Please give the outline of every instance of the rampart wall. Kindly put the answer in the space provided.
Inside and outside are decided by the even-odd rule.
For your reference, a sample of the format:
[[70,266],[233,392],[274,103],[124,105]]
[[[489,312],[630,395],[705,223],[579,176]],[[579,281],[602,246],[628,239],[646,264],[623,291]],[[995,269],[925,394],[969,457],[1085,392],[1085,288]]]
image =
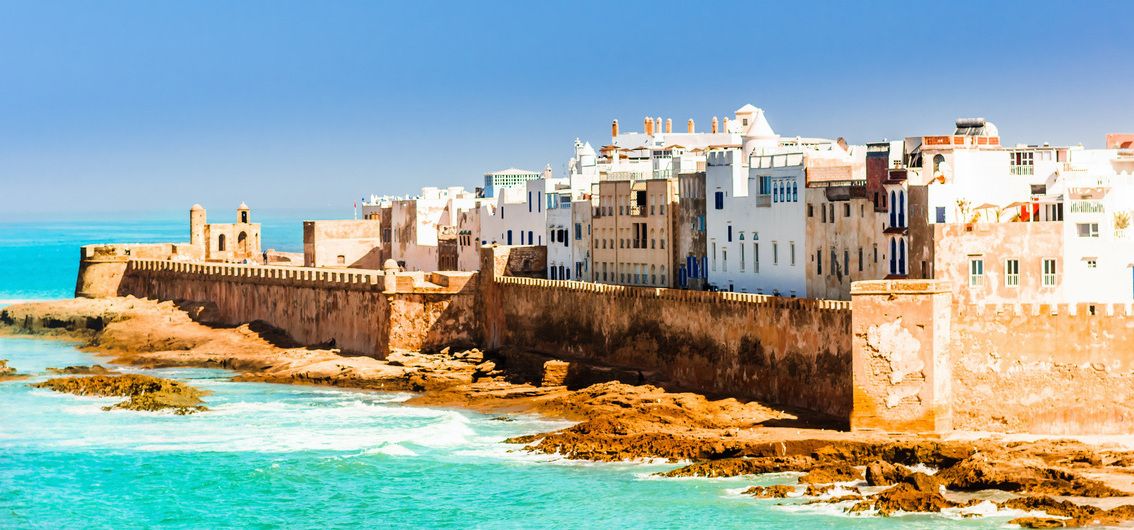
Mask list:
[[713,395],[752,399],[816,412],[848,422],[852,429],[904,432],[944,432],[966,430],[1052,434],[1111,434],[1134,432],[1134,309],[1130,304],[1026,305],[975,305],[957,301],[947,280],[902,280],[854,282],[851,302],[791,299],[759,295],[642,288],[514,276],[536,274],[544,256],[537,247],[496,247],[483,249],[481,273],[389,273],[378,271],[193,263],[136,257],[147,252],[176,255],[176,246],[132,247],[128,255],[120,246],[85,253],[76,292],[93,296],[125,295],[212,303],[222,323],[234,325],[259,320],[284,330],[302,344],[331,343],[346,351],[382,357],[392,349],[432,350],[455,344],[522,350],[641,374],[640,379]]
[[474,344],[479,342],[479,328],[475,313],[477,292],[474,284],[455,292],[418,289],[399,281],[396,291],[386,289],[384,274],[378,271],[340,271],[308,268],[184,263],[153,260],[130,260],[116,294],[171,300],[190,300],[214,304],[222,323],[233,325],[254,321],[262,321],[284,330],[297,341],[304,344],[334,344],[345,351],[383,358],[392,349],[429,350],[452,344]]
[[748,399],[754,399],[810,410],[843,420],[850,414],[851,396],[850,303],[782,298],[750,294],[629,287],[580,282],[497,276],[491,284],[483,277],[485,333],[488,348],[523,348],[558,357],[581,359],[594,363],[642,371],[645,381],[665,381],[684,389]]
[[954,429],[1061,434],[1098,433],[1129,433],[1134,431],[1134,307],[1128,304],[978,305],[955,304],[952,308],[950,351],[952,358]]

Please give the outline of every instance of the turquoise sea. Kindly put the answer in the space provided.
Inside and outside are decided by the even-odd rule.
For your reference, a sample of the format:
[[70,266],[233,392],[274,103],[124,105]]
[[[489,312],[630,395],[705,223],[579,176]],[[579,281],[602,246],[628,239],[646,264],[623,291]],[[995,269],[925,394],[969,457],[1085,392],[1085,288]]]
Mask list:
[[[231,372],[207,369],[168,369],[148,372],[185,380],[214,392],[205,399],[212,411],[190,416],[100,410],[115,399],[78,397],[29,388],[27,380],[0,383],[0,527],[7,528],[613,528],[961,528],[1005,527],[1009,514],[972,519],[953,514],[946,516],[909,515],[887,519],[842,515],[836,507],[802,507],[795,501],[758,500],[737,494],[749,485],[792,482],[789,475],[723,480],[653,478],[651,474],[674,466],[648,463],[594,464],[524,453],[500,442],[510,436],[553,429],[564,424],[532,417],[498,417],[457,410],[402,406],[407,395],[229,381]],[[169,214],[132,221],[107,220],[0,223],[0,306],[13,300],[71,297],[79,244],[124,241],[145,242],[187,239],[185,214]],[[0,357],[35,380],[44,380],[46,367],[102,362],[66,343],[40,340],[0,338]],[[299,251],[302,213],[263,215],[265,247]]]

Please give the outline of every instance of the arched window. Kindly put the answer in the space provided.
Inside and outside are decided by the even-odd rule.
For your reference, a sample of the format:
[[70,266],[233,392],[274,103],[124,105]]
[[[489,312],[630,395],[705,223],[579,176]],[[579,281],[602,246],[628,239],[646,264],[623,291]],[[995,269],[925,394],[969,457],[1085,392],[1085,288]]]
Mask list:
[[791,187],[792,198],[792,202],[798,202],[798,196],[797,183],[793,181]]
[[218,251],[222,252],[226,250],[226,237],[223,233],[218,236]]
[[899,211],[898,216],[898,226],[902,227],[906,227],[905,214],[905,203],[904,190],[900,190],[897,205],[896,205]]
[[898,269],[898,273],[903,275],[907,274],[906,263],[906,246],[904,238],[902,238],[899,245],[899,254]]
[[941,175],[941,167],[945,160],[944,156],[941,154],[936,154],[933,159],[933,176]]
[[512,230],[508,229],[506,233],[506,239],[507,245],[512,245],[513,243],[513,234]]
[[893,191],[891,191],[890,196],[891,207],[890,208],[890,226],[896,226],[896,193]]
[[247,234],[244,232],[239,232],[237,244],[238,242],[237,250],[242,253],[245,254],[249,253],[247,238]]
[[890,243],[890,249],[889,270],[890,274],[897,274],[897,264],[896,260],[897,254],[897,243],[895,238],[891,238]]
[[532,231],[528,231],[527,238],[528,236],[528,245],[533,245],[535,244],[535,240],[533,236],[534,232]]

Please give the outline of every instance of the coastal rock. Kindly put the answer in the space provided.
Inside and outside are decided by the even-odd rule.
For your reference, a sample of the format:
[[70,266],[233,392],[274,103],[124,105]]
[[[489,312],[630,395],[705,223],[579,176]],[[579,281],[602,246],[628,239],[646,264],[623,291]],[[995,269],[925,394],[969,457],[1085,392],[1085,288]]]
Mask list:
[[939,491],[934,490],[930,491],[923,490],[912,484],[904,482],[896,485],[862,501],[849,508],[847,512],[860,512],[875,509],[879,515],[886,517],[890,516],[897,512],[939,512],[944,508],[956,506],[956,504],[944,498]]
[[741,493],[745,495],[750,495],[757,498],[786,498],[795,492],[795,487],[788,485],[773,485],[768,487],[760,486],[752,486]]
[[1066,527],[1066,520],[1054,518],[1036,517],[1022,517],[1010,520],[1008,524],[1013,524],[1023,528],[1043,529],[1056,528],[1062,528]]
[[809,484],[829,484],[839,482],[850,482],[858,480],[862,478],[862,474],[852,466],[848,464],[830,464],[811,469],[799,479],[800,483]]
[[63,375],[99,375],[112,373],[112,371],[98,364],[87,366],[80,365],[74,366],[69,366],[62,368],[58,368],[50,367],[46,369],[48,373]]
[[696,463],[680,468],[658,474],[667,477],[724,477],[793,471],[798,472],[804,472],[812,470],[816,465],[816,461],[808,456],[791,456],[787,457],[729,458]]
[[28,376],[26,375],[18,374],[15,368],[8,366],[8,361],[0,359],[0,381],[22,379]]
[[867,465],[865,472],[865,478],[868,485],[873,486],[889,486],[897,483],[910,474],[909,470],[903,466],[880,460],[877,460]]
[[995,489],[1044,495],[1059,495],[1093,497],[1106,497],[1127,496],[1128,494],[1105,485],[1101,482],[1076,475],[1065,470],[993,460],[984,455],[979,454],[972,456],[937,474],[937,478],[949,488],[964,491],[974,491],[988,489]]
[[126,374],[122,375],[98,375],[83,377],[54,378],[31,386],[38,388],[46,388],[51,390],[79,395],[104,396],[126,396],[128,400],[107,407],[103,410],[124,409],[146,411],[170,410],[176,414],[187,414],[207,410],[201,403],[202,391],[178,381],[139,374]]

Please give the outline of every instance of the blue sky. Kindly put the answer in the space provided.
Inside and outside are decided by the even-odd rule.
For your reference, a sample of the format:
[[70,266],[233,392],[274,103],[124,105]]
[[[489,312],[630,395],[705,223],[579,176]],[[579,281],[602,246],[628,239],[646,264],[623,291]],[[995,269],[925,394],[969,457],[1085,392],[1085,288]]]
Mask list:
[[608,141],[611,118],[638,129],[644,115],[673,117],[676,125],[693,116],[701,127],[749,102],[763,108],[780,134],[838,137],[858,142],[948,131],[957,116],[984,116],[996,122],[1006,142],[1101,145],[1106,132],[1134,132],[1134,2],[866,2],[685,3],[681,2],[234,2],[66,2],[30,1],[0,4],[0,218],[41,214],[183,210],[196,201],[225,211],[244,200],[255,208],[345,208],[363,193],[409,193],[423,185],[477,185],[485,171],[514,165],[538,170],[549,162],[560,173],[576,136],[600,145]]

